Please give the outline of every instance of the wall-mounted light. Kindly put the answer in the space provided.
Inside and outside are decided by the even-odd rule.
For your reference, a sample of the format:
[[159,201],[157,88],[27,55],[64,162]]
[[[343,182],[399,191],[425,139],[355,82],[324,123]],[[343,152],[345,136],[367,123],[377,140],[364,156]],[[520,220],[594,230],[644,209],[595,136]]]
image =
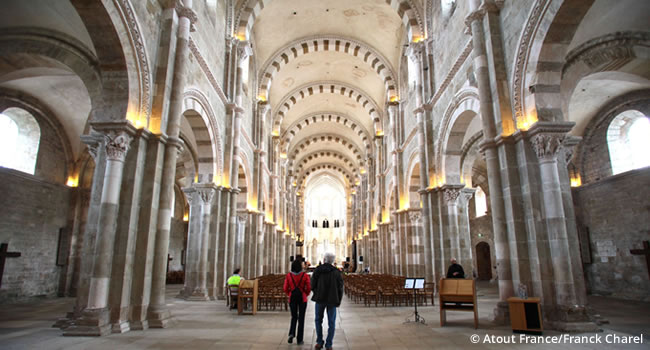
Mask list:
[[76,176],[70,175],[66,183],[67,186],[73,188],[78,187],[79,178]]
[[571,176],[570,182],[570,186],[573,187],[580,187],[581,185],[581,178],[579,174],[577,174],[572,177]]

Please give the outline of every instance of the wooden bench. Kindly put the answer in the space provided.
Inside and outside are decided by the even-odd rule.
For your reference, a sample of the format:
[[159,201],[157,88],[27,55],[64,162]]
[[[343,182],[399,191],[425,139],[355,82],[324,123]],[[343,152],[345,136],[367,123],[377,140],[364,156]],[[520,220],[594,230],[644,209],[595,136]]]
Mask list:
[[476,296],[475,281],[471,279],[440,279],[439,291],[440,311],[440,324],[442,328],[446,321],[446,310],[459,311],[468,311],[474,313],[474,326],[476,330],[478,327],[477,302]]

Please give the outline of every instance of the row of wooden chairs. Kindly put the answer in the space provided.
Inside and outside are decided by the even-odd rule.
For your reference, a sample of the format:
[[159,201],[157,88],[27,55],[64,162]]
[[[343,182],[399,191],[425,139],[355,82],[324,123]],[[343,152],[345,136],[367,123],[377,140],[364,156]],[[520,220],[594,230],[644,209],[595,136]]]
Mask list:
[[285,275],[276,274],[272,275],[266,275],[255,278],[259,280],[258,306],[258,310],[261,311],[263,307],[266,311],[273,310],[288,311],[288,300],[287,295],[283,292],[283,287]]
[[385,306],[390,305],[394,306],[411,305],[415,302],[419,305],[426,305],[430,299],[432,307],[435,302],[435,283],[431,282],[425,284],[425,288],[416,290],[414,295],[413,290],[408,290],[404,288],[405,277],[392,275],[380,274],[367,274],[363,275],[346,275],[344,285],[345,293],[353,302],[359,303],[363,302],[365,306],[370,306],[374,303],[375,307],[380,305]]

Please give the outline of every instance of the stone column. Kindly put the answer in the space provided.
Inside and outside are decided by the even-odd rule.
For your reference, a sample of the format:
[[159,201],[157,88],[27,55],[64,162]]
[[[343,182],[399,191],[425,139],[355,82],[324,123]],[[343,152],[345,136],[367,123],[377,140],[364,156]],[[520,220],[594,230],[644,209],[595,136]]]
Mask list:
[[[553,292],[542,295],[542,302],[547,320],[553,328],[566,331],[578,327],[594,328],[586,314],[585,304],[578,304],[578,300],[583,301],[584,297],[580,282],[576,283],[574,264],[581,264],[579,256],[579,250],[571,252],[570,247],[570,239],[568,234],[565,209],[558,169],[558,158],[567,132],[573,127],[573,123],[558,123],[538,122],[528,132],[535,153],[539,161],[540,181],[542,206],[541,210],[544,226],[543,232],[537,232],[536,241],[538,246],[542,245],[539,258],[542,266],[550,266],[553,273],[543,272],[541,283],[553,288]],[[551,275],[552,282],[544,280]],[[547,251],[548,255],[541,253]]]
[[98,224],[105,173],[106,162],[105,138],[102,134],[92,130],[89,135],[82,135],[80,140],[88,146],[89,153],[93,158],[95,165],[89,201],[88,210],[80,251],[80,261],[76,301],[72,313],[67,314],[67,319],[61,320],[60,324],[64,327],[76,318],[81,317],[83,310],[88,306],[89,287],[89,283],[92,272],[94,253],[94,249],[98,231]]
[[490,206],[492,210],[492,218],[500,300],[494,311],[495,321],[505,324],[508,320],[508,304],[506,299],[514,294],[506,218],[506,212],[502,189],[501,167],[496,142],[492,141],[497,135],[497,120],[501,117],[495,114],[495,102],[493,98],[486,46],[486,38],[483,26],[483,18],[486,12],[485,8],[478,8],[479,0],[470,0],[470,7],[471,11],[465,21],[469,28],[472,36],[474,67],[479,93],[481,118],[485,140],[481,145],[481,151],[484,155],[487,167],[490,192]]
[[222,186],[214,186],[214,198],[213,203],[210,209],[210,216],[215,219],[210,221],[209,234],[208,258],[207,281],[208,294],[211,300],[215,300],[220,299],[219,288],[220,280],[219,282],[220,271],[222,267],[220,260],[222,252],[219,245],[222,237],[219,231],[221,217],[219,211],[221,204],[222,195],[221,194]]
[[408,213],[409,224],[408,255],[408,264],[411,265],[408,269],[411,277],[419,277],[424,276],[424,271],[423,266],[424,262],[422,258],[422,250],[423,248],[419,233],[422,229],[422,218],[421,211],[417,209],[411,209]]
[[227,242],[228,242],[226,253],[226,273],[231,274],[235,268],[240,267],[238,262],[235,260],[238,235],[237,220],[238,220],[237,213],[237,199],[239,192],[239,190],[235,188],[230,188],[228,192],[230,204],[228,218]]
[[467,276],[473,276],[474,264],[472,250],[472,246],[469,219],[469,204],[472,197],[473,197],[476,190],[471,188],[462,188],[458,201],[458,215],[459,223],[458,221],[459,235],[459,247],[460,253],[458,257],[458,261],[461,266],[467,266],[464,268]]
[[442,239],[443,255],[447,265],[449,264],[448,259],[453,258],[460,259],[459,230],[458,206],[457,201],[464,185],[444,185],[442,188],[443,193],[444,205],[442,220],[443,224]]
[[219,299],[225,299],[226,294],[225,285],[228,277],[231,272],[229,262],[229,252],[230,236],[229,232],[230,224],[230,220],[231,192],[230,188],[224,187],[220,187],[220,206],[216,207],[219,215],[217,254],[217,287]]
[[132,137],[127,126],[126,130],[114,129],[105,129],[105,149],[107,157],[101,200],[99,210],[97,239],[95,243],[95,257],[89,285],[87,307],[80,318],[76,320],[74,325],[65,330],[64,335],[87,335],[102,336],[111,332],[109,301],[110,282],[113,259],[121,187],[124,163]]
[[207,287],[208,257],[212,201],[217,187],[213,184],[195,184],[190,188],[184,189],[190,202],[190,215],[188,239],[188,244],[186,256],[186,268],[185,285],[180,295],[187,300],[198,301],[210,300]]
[[196,22],[197,16],[192,10],[192,0],[184,0],[184,6],[178,1],[176,11],[179,17],[173,77],[169,108],[168,127],[167,131],[168,141],[165,152],[161,185],[160,202],[158,218],[153,267],[152,293],[150,306],[148,312],[149,326],[155,328],[164,328],[168,326],[171,316],[165,300],[167,263],[171,220],[171,210],[175,180],[178,152],[182,147],[183,142],[179,139],[180,125],[182,110],[182,97],[187,66],[189,59],[189,52],[188,48],[190,28],[193,22]]
[[111,283],[109,295],[109,306],[111,313],[112,333],[123,333],[131,330],[130,321],[132,308],[131,299],[137,233],[139,225],[141,201],[143,186],[148,143],[151,133],[141,128],[135,134],[129,151],[124,162],[122,187],[120,192],[119,217],[117,223],[114,247],[113,266],[111,270]]
[[165,136],[151,136],[147,149],[145,175],[143,181],[142,196],[138,228],[136,235],[136,252],[133,267],[133,277],[131,301],[132,306],[130,326],[132,330],[144,330],[150,328],[147,316],[152,290],[152,277],[154,248],[156,236],[159,210],[162,172],[161,164],[163,163],[167,140]]

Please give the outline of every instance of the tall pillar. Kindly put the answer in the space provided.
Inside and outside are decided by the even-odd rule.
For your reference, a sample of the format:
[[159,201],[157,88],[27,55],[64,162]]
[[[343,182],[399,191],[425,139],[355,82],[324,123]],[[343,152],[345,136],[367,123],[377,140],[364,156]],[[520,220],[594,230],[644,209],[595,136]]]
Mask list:
[[210,223],[209,232],[208,259],[207,282],[208,293],[211,300],[215,300],[220,299],[219,288],[220,290],[219,284],[222,283],[219,278],[222,267],[220,260],[222,252],[220,247],[220,243],[222,234],[219,230],[221,217],[219,212],[221,205],[222,194],[221,194],[222,186],[214,186],[214,198],[213,203],[210,209],[210,216],[214,218]]
[[490,187],[490,206],[492,210],[492,218],[495,250],[500,300],[494,310],[495,322],[506,323],[508,319],[508,307],[507,298],[514,295],[513,280],[510,257],[506,215],[506,207],[503,195],[503,188],[497,143],[493,141],[497,135],[497,124],[501,117],[495,110],[495,103],[500,101],[494,101],[492,94],[492,82],[490,78],[489,58],[487,53],[483,19],[486,13],[485,9],[478,6],[479,0],[470,0],[470,12],[465,21],[471,31],[473,47],[473,56],[474,68],[479,94],[481,118],[485,140],[481,145],[481,151],[484,155],[487,167],[489,189]]
[[147,149],[147,159],[143,183],[141,204],[138,228],[136,235],[136,252],[133,267],[133,279],[131,297],[132,308],[131,313],[131,330],[144,330],[150,327],[147,316],[152,290],[152,279],[153,261],[150,257],[154,256],[154,251],[159,211],[162,171],[160,166],[163,162],[167,140],[165,136],[151,136]]
[[165,151],[161,184],[160,200],[153,266],[153,277],[151,291],[151,302],[148,312],[149,326],[155,328],[164,328],[168,326],[172,315],[166,305],[166,276],[171,218],[172,200],[174,196],[174,189],[178,151],[182,148],[183,143],[179,136],[182,111],[184,84],[189,58],[189,34],[192,23],[196,21],[197,16],[192,10],[192,0],[184,0],[184,6],[179,3],[176,9],[178,16],[178,26],[172,86],[170,99],[167,132],[168,142]]
[[[537,122],[527,133],[534,151],[539,161],[539,186],[541,190],[541,213],[544,229],[537,232],[535,239],[538,248],[540,265],[550,267],[550,271],[544,271],[541,276],[542,289],[545,293],[541,295],[545,317],[552,328],[567,331],[578,329],[585,329],[593,331],[596,327],[590,321],[586,313],[585,296],[582,281],[576,281],[577,277],[583,278],[582,274],[574,277],[575,265],[581,263],[579,250],[573,251],[569,247],[578,237],[569,237],[565,205],[573,205],[564,201],[558,167],[558,155],[564,156],[562,149],[566,135],[573,126],[573,123],[561,123]],[[545,292],[549,288],[553,289],[549,292]]]
[[106,165],[97,225],[97,239],[95,243],[95,257],[88,292],[87,307],[73,325],[64,331],[64,335],[87,335],[102,336],[111,332],[109,301],[110,282],[119,205],[124,163],[132,138],[133,131],[127,125],[121,129],[104,129],[105,137]]
[[458,261],[462,266],[466,266],[465,271],[467,276],[473,276],[473,271],[475,267],[473,258],[469,218],[469,206],[471,198],[473,197],[476,190],[471,188],[462,188],[458,201],[458,215],[459,223],[458,221],[459,235],[459,247],[460,253],[458,257]]
[[195,184],[191,187],[184,190],[190,203],[188,242],[186,257],[186,270],[184,287],[180,295],[187,300],[198,301],[210,300],[207,287],[208,257],[210,231],[211,211],[212,201],[217,187],[213,184]]
[[229,251],[230,237],[229,233],[230,225],[231,188],[225,187],[221,187],[220,194],[220,205],[217,209],[219,216],[217,254],[218,259],[217,268],[217,283],[218,295],[220,299],[224,299],[226,296],[225,284],[230,273],[232,273],[230,264],[229,263]]

